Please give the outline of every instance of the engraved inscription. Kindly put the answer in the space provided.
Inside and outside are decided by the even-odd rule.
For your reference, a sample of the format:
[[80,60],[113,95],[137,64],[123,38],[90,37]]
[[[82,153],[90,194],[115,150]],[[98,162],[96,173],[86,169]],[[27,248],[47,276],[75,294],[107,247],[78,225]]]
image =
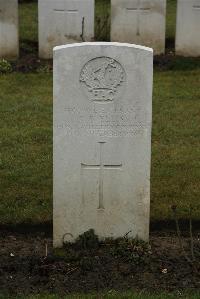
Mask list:
[[145,132],[151,125],[150,117],[148,115],[145,115],[142,108],[137,106],[137,102],[134,107],[134,105],[126,107],[125,105],[121,106],[119,105],[116,109],[114,106],[90,107],[82,107],[68,106],[64,108],[66,115],[65,120],[61,122],[57,126],[58,129],[63,129],[66,135],[75,136],[83,136],[81,135],[90,136],[113,137],[128,137],[145,134]]
[[103,192],[103,182],[104,184],[103,177],[104,177],[103,174],[104,170],[121,170],[122,168],[122,163],[116,164],[105,164],[103,161],[103,147],[105,143],[106,142],[99,142],[99,148],[100,146],[99,152],[100,162],[97,164],[89,164],[81,163],[81,167],[82,169],[91,170],[99,170],[99,196],[98,194],[99,200],[99,204],[98,209],[104,209]]
[[120,90],[120,88],[125,80],[125,72],[123,68],[120,63],[113,59],[108,57],[98,57],[87,62],[81,71],[80,76],[80,81],[90,100],[96,102],[103,102],[101,103],[111,102],[115,99]]

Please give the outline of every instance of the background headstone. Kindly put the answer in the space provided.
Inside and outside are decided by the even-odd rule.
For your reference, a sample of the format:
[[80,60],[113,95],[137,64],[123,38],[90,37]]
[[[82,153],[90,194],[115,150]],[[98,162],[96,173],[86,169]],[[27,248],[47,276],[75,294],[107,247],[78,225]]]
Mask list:
[[0,0],[0,58],[4,58],[11,59],[17,58],[19,54],[19,47],[18,26],[18,0]]
[[77,44],[56,47],[54,51],[54,212],[54,246],[62,246],[63,235],[70,241],[90,229],[94,229],[100,238],[124,236],[127,232],[129,237],[137,236],[148,241],[149,229],[150,175],[151,143],[152,93],[153,53],[152,49],[134,45],[114,43],[81,43]]
[[176,38],[176,54],[178,55],[196,57],[196,56],[200,56],[200,0],[178,0],[177,7],[177,15]]
[[111,0],[111,41],[120,42],[124,42],[133,43],[150,47],[154,48],[154,54],[161,54],[165,52],[165,37],[166,15],[166,0]]
[[94,36],[94,0],[39,0],[38,4],[39,16],[39,57],[47,59],[52,58],[53,54],[53,47],[56,46],[65,44],[72,43],[79,41],[89,41],[93,40]]

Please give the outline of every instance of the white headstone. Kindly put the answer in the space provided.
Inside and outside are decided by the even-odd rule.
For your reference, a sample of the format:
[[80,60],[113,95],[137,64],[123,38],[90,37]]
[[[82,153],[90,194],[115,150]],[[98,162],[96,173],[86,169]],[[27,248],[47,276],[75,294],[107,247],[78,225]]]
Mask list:
[[78,41],[92,41],[94,37],[94,0],[38,0],[39,20],[39,57],[47,59],[52,58],[53,54],[53,47],[60,45],[77,42]]
[[95,42],[97,43],[84,43],[62,46],[54,48],[54,187],[54,246],[61,246],[64,235],[71,242],[79,235],[90,229],[94,229],[97,235],[102,239],[106,237],[117,237],[124,236],[127,232],[129,237],[137,236],[148,241],[149,230],[150,180],[151,136],[152,101],[153,51],[149,48],[128,44]]
[[19,47],[18,26],[18,0],[0,0],[0,58],[4,58],[11,59],[17,58],[19,54]]
[[200,0],[178,0],[177,7],[177,14],[176,37],[176,54],[178,55],[196,57],[196,56],[200,56]]
[[138,44],[154,48],[154,54],[160,54],[165,52],[165,40],[166,6],[166,0],[111,0],[111,40],[117,42],[126,42]]

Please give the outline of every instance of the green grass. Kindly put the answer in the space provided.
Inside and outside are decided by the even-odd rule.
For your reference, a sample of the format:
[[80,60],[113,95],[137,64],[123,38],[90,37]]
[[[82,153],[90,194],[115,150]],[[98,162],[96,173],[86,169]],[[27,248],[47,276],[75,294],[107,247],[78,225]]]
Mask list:
[[[52,73],[40,73],[30,74],[15,73],[0,76],[0,131],[1,141],[0,174],[1,178],[0,183],[0,224],[12,224],[28,222],[39,223],[52,220]],[[170,205],[177,205],[180,211],[180,217],[187,219],[189,215],[189,205],[193,205],[193,219],[199,219],[200,203],[199,199],[200,189],[200,141],[199,137],[200,127],[200,87],[200,59],[193,59],[177,58],[169,64],[168,70],[159,71],[155,68],[154,81],[153,115],[152,154],[151,193],[151,220],[166,220],[171,219]],[[37,4],[29,2],[20,4],[20,38],[23,43],[30,46],[29,42],[37,43]],[[176,0],[168,0],[167,31],[167,38],[174,39]],[[96,0],[96,17],[109,15],[109,0]],[[106,39],[107,29],[101,32],[102,39]]]
[[52,209],[52,125],[52,76],[47,74],[14,74],[0,76],[0,125],[1,145],[0,168],[0,175],[1,179],[0,184],[1,195],[0,202],[0,223],[18,223],[22,221],[40,222],[51,219]]
[[[17,223],[26,222],[39,223],[52,219],[52,86],[52,74],[14,74],[0,76],[0,92],[1,106],[0,125],[1,145],[0,174],[1,178],[0,223]],[[200,103],[200,66],[192,70],[155,71],[154,80],[153,115],[152,156],[151,191],[151,220],[165,220],[171,218],[170,206],[175,203],[179,208],[181,218],[189,218],[189,204],[193,205],[193,219],[199,219],[200,203],[199,199],[200,189],[200,141],[199,137],[200,127],[199,119]]]
[[110,41],[110,0],[96,0],[95,5],[96,3],[96,9],[95,28],[95,39],[99,41]]
[[174,47],[175,32],[176,28],[176,10],[177,0],[167,0],[167,6],[166,23],[166,31],[167,47]]
[[[62,296],[62,297],[55,295],[37,295],[22,297],[24,296],[15,297],[15,299],[61,299],[59,298],[66,299],[179,299],[177,298],[186,299],[199,299],[200,297],[200,293],[198,292],[195,294],[183,294],[180,292],[175,293],[177,294],[173,294],[147,295],[143,294],[139,295],[133,294],[131,292],[123,293],[119,293],[114,291],[110,291],[108,294],[100,295],[102,294],[88,295],[74,295]],[[0,295],[0,299],[10,299],[14,297],[1,297]]]
[[188,217],[189,206],[193,205],[193,217],[199,220],[200,203],[199,201],[200,187],[199,183],[200,179],[200,142],[199,138],[200,126],[199,120],[200,98],[200,69],[196,70],[184,71],[177,71],[155,72],[154,83],[153,112],[152,160],[151,209],[151,216],[153,220],[171,218],[170,205],[177,205],[180,210],[180,216],[184,218]]
[[37,3],[35,2],[24,2],[19,5],[19,20],[20,40],[23,41],[32,41],[37,42],[38,40],[38,14]]

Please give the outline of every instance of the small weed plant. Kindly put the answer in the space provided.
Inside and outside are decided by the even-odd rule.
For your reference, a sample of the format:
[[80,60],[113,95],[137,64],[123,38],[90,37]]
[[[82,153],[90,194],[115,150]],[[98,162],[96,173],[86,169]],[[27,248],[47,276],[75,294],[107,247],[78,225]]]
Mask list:
[[132,263],[136,265],[143,264],[148,262],[151,255],[151,248],[148,243],[143,241],[138,238],[128,238],[128,233],[123,237],[115,239],[107,238],[103,241],[99,240],[93,229],[90,229],[78,237],[76,241],[71,244],[67,242],[63,244],[65,249],[69,254],[69,250],[73,248],[74,249],[80,251],[91,251],[106,248],[106,250],[112,257],[123,259],[127,263]]
[[11,63],[4,59],[0,59],[0,74],[4,74],[11,73],[12,71],[12,67]]
[[124,262],[136,264],[143,264],[147,262],[148,262],[149,258],[151,255],[151,248],[149,244],[147,242],[143,241],[136,237],[137,238],[130,238],[126,237],[115,239],[117,240],[111,240],[111,254],[115,256],[117,258],[121,258],[125,261]]
[[195,243],[195,239],[193,235],[192,218],[192,213],[193,209],[191,205],[189,211],[190,218],[189,219],[189,243],[188,245],[189,249],[184,247],[183,239],[181,235],[181,233],[178,216],[177,208],[178,207],[174,205],[170,208],[172,208],[172,210],[176,226],[177,237],[178,237],[180,249],[185,259],[192,267],[194,271],[200,273],[200,245],[199,238],[196,240],[199,241]]

